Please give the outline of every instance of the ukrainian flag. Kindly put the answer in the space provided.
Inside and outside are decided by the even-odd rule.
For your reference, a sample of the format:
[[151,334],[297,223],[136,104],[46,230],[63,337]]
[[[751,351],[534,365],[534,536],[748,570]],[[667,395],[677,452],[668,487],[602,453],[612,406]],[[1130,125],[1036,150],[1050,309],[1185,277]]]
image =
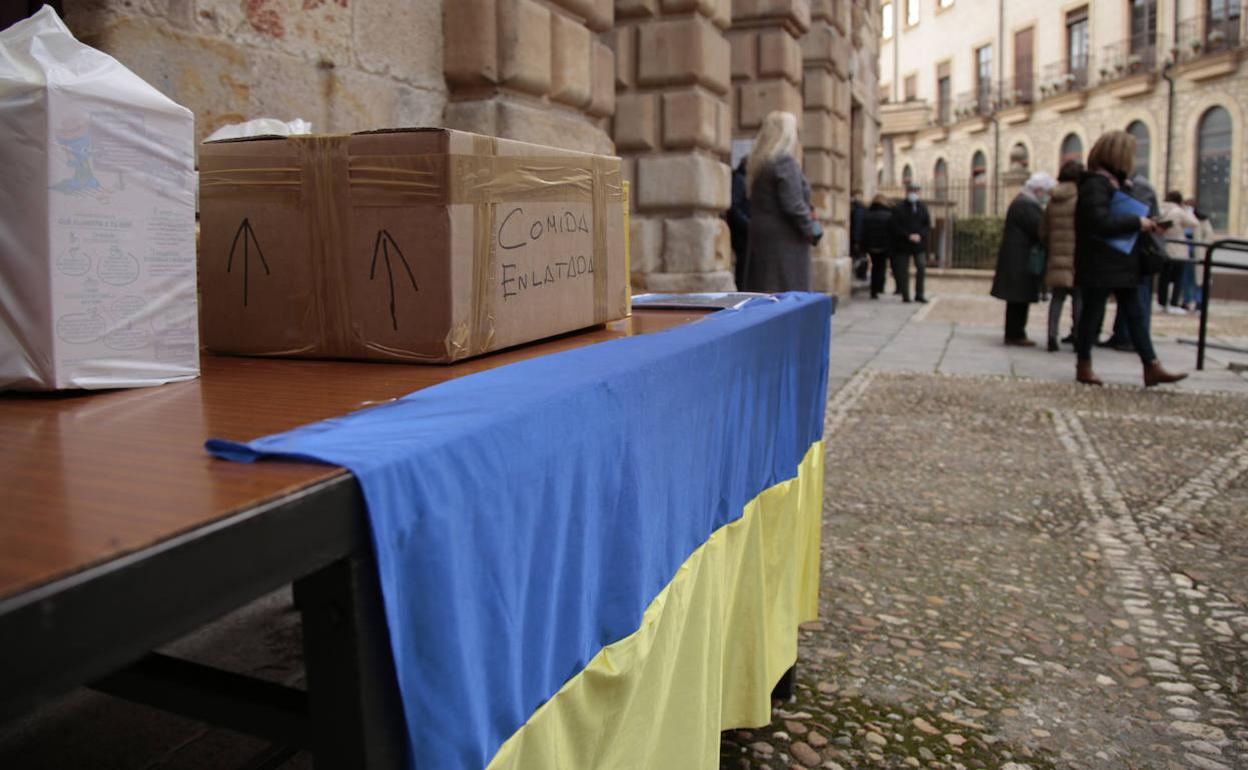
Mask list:
[[236,461],[278,455],[347,466],[358,476],[368,507],[414,768],[516,770],[538,768],[718,768],[721,729],[770,723],[770,690],[796,658],[797,624],[817,617],[823,472],[822,435],[830,329],[830,300],[820,295],[792,294],[750,303],[665,332],[617,340],[484,372],[413,393],[397,402],[244,444],[210,441],[209,451]]

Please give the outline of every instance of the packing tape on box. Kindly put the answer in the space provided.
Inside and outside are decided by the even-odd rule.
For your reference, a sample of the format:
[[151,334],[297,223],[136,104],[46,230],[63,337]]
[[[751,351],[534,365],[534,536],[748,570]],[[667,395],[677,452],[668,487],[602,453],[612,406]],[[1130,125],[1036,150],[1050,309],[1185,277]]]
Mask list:
[[497,140],[483,136],[474,137],[474,154],[348,155],[349,135],[293,136],[285,141],[293,150],[286,164],[276,165],[281,159],[263,155],[263,166],[238,167],[248,156],[202,156],[200,176],[201,197],[271,202],[306,207],[314,248],[311,267],[318,292],[315,324],[330,356],[350,351],[345,274],[340,254],[348,252],[345,212],[352,206],[473,205],[472,323],[451,329],[445,345],[453,360],[487,351],[493,346],[496,324],[492,293],[497,204],[516,202],[591,203],[593,250],[593,323],[600,324],[608,319],[606,258],[608,202],[626,202],[619,160],[597,156],[497,156]]

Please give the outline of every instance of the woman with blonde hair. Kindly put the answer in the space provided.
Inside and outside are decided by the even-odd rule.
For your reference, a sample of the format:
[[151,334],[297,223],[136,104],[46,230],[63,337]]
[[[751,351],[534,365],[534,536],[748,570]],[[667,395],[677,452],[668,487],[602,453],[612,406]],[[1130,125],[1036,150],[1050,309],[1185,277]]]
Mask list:
[[766,115],[747,161],[747,187],[750,199],[751,215],[747,254],[742,290],[763,292],[806,291],[810,288],[811,247],[823,236],[822,227],[813,216],[810,204],[811,189],[800,169],[796,155],[799,146],[796,119],[792,113],[776,111]]
[[1078,382],[1093,385],[1103,384],[1092,371],[1091,351],[1102,323],[1108,298],[1113,294],[1143,364],[1144,385],[1149,386],[1177,381],[1187,376],[1166,371],[1157,359],[1137,287],[1145,273],[1141,261],[1148,236],[1158,228],[1154,219],[1128,212],[1134,207],[1124,196],[1134,167],[1136,138],[1123,130],[1104,133],[1095,143],[1088,156],[1088,170],[1080,179],[1076,208],[1075,284],[1083,293],[1083,306],[1076,341],[1078,356],[1076,378]]

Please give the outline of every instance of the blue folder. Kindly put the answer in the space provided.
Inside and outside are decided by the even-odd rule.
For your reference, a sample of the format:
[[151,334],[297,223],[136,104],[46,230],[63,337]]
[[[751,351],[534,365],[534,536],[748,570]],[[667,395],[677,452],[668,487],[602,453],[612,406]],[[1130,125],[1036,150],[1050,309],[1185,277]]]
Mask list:
[[[1147,216],[1149,212],[1148,205],[1119,190],[1115,192],[1110,204],[1109,211],[1111,216],[1130,215],[1137,218]],[[1134,231],[1128,234],[1105,239],[1106,243],[1119,252],[1129,255],[1133,250],[1139,235],[1139,231]]]

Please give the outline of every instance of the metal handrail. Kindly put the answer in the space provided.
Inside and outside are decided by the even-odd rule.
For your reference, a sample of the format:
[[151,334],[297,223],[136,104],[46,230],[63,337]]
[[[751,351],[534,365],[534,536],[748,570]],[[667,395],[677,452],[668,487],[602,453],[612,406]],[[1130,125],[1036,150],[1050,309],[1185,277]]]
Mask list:
[[1248,271],[1248,265],[1215,261],[1211,258],[1215,251],[1220,250],[1248,253],[1248,240],[1227,238],[1211,242],[1205,242],[1175,239],[1165,239],[1167,243],[1171,243],[1194,247],[1205,247],[1205,255],[1203,260],[1191,258],[1176,258],[1166,255],[1166,260],[1181,263],[1199,263],[1204,265],[1200,314],[1200,320],[1196,369],[1204,370],[1205,351],[1208,344],[1207,339],[1208,315],[1212,283],[1212,268],[1217,267]]

